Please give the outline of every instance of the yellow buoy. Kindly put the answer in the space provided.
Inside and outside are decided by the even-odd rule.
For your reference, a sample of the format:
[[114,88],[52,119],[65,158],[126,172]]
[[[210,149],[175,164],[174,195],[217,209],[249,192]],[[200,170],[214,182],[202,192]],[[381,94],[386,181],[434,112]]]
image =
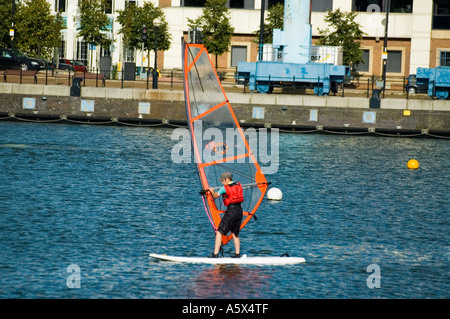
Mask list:
[[412,159],[407,162],[407,167],[410,169],[418,169],[419,167],[419,162],[417,160],[413,159]]

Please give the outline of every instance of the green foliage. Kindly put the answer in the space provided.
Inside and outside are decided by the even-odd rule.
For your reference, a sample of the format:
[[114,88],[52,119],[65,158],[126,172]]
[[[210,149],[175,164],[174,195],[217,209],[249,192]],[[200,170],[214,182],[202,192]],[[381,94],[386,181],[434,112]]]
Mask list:
[[[51,6],[47,0],[25,0],[20,2],[16,1],[14,20],[15,20],[15,27],[14,48],[24,51],[33,55],[47,58],[51,57],[52,49],[60,45],[61,36],[60,34],[63,27],[63,20],[60,14],[52,15]],[[11,47],[11,38],[8,32],[12,26],[12,1],[8,0],[0,0],[0,45],[4,47]]]
[[[0,46],[5,47],[11,47],[11,38],[9,34],[9,31],[12,25],[12,0],[0,0]],[[20,8],[20,3],[16,0],[16,15]]]
[[105,0],[79,0],[80,18],[79,25],[77,28],[78,36],[83,38],[85,42],[94,45],[109,46],[111,42],[107,35],[108,29],[110,22],[104,10],[104,9],[107,4]]
[[216,67],[217,65],[217,55],[220,55],[229,50],[234,29],[230,22],[230,17],[229,10],[226,6],[228,0],[206,0],[205,6],[203,9],[201,16],[194,20],[188,18],[188,25],[191,27],[197,26],[201,29],[204,36],[204,44],[210,53],[216,55]]
[[53,48],[60,46],[61,36],[61,31],[63,28],[63,19],[59,12],[54,16],[51,11],[50,4],[45,0],[24,0],[20,10],[16,14],[17,48],[24,51],[30,52],[31,54],[48,58],[51,56]]
[[129,5],[123,10],[118,10],[118,15],[117,20],[121,26],[119,33],[123,35],[123,40],[127,47],[137,49],[141,49],[142,45],[141,30],[144,24],[148,29],[148,37],[144,44],[144,48],[147,50],[153,50],[155,43],[155,28],[153,23],[154,19],[158,18],[161,20],[161,24],[158,28],[158,37],[157,42],[158,50],[169,50],[171,43],[171,36],[169,32],[169,27],[163,11],[159,7],[155,7],[152,2],[145,2],[141,8],[134,5]]
[[321,37],[318,42],[319,45],[342,46],[343,48],[343,64],[355,66],[359,63],[363,62],[362,55],[363,52],[360,47],[360,42],[354,40],[362,39],[364,33],[361,29],[360,25],[354,21],[354,20],[358,12],[342,12],[338,9],[334,11],[328,11],[325,20],[329,25],[325,30],[319,30]]
[[[276,3],[278,4],[272,6],[268,11],[267,19],[267,23],[264,23],[264,35],[263,39],[264,43],[273,43],[273,29],[283,29],[284,15],[284,5],[280,3]],[[254,32],[256,38],[255,38],[254,42],[259,43],[260,29]]]

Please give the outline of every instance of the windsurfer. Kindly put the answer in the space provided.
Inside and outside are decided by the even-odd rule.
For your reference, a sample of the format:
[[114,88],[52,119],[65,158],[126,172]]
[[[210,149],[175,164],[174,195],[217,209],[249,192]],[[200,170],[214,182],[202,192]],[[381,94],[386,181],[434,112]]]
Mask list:
[[243,215],[241,204],[244,200],[242,187],[239,182],[233,182],[232,178],[232,173],[228,172],[221,173],[220,179],[224,186],[220,188],[216,193],[213,187],[209,189],[209,190],[213,198],[219,198],[222,194],[224,205],[228,207],[222,219],[216,232],[214,253],[209,257],[218,258],[219,253],[222,242],[222,236],[231,231],[235,248],[235,253],[234,258],[240,258],[240,245],[239,232]]

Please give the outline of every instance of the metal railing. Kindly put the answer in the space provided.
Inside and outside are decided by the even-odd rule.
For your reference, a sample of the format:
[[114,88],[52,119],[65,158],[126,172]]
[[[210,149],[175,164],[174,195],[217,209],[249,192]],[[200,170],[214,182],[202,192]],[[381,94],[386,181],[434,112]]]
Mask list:
[[[60,70],[41,70],[37,72],[33,71],[9,70],[2,70],[3,78],[4,83],[36,84],[47,85],[61,85],[72,86],[74,76],[83,78],[82,87],[97,87],[132,88],[151,89],[153,78],[151,71],[144,76],[136,72],[130,81],[126,79],[124,70],[119,71],[103,73],[98,69],[93,72],[89,72],[85,73]],[[349,84],[338,83],[339,96],[343,96],[351,94],[355,94],[369,98],[371,97],[374,89],[379,89],[382,85],[381,76],[369,76],[353,77]],[[420,93],[412,95],[405,89],[406,76],[401,77],[387,77],[387,87],[386,91],[381,93],[383,98],[387,93],[401,97],[412,98],[423,98],[427,97],[427,93]],[[157,82],[161,85],[160,89],[183,90],[183,78],[181,69],[173,69],[169,70],[161,70]],[[217,69],[217,72],[222,82],[227,85],[226,91],[242,92],[249,93],[245,83],[241,88],[242,83],[238,83],[234,76],[234,68]],[[290,78],[285,80],[293,84],[280,86],[278,91],[274,91],[274,94],[303,94],[312,95],[315,93],[307,87],[298,88],[295,84],[295,79]],[[268,78],[269,83],[275,80],[271,78]],[[277,77],[276,81],[281,81]]]
[[[129,88],[133,87],[149,89],[153,79],[152,73],[148,72],[144,78],[135,73],[131,80],[125,80],[125,72],[118,70],[115,74],[116,79],[110,79],[111,73],[102,72],[98,69],[94,72],[78,72],[59,70],[47,70],[34,71],[30,70],[26,71],[9,69],[0,71],[3,75],[3,83],[10,83],[31,84],[52,85],[64,85],[71,86],[73,82],[74,77],[82,78],[83,82],[82,86],[94,86]],[[170,70],[159,73],[158,82],[164,85],[164,88],[169,87],[172,91],[178,84],[182,84],[182,73],[176,70]]]

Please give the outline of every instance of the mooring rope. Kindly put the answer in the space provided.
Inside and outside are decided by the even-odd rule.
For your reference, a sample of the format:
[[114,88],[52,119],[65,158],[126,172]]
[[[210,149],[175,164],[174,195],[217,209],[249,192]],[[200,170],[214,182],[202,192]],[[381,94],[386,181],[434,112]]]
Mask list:
[[[19,117],[12,113],[11,113],[6,117],[0,117],[0,120],[14,120],[35,123],[49,123],[66,122],[75,124],[90,125],[115,125],[117,124],[125,126],[138,127],[159,127],[166,126],[180,128],[185,128],[188,126],[172,123],[168,120],[163,120],[159,123],[149,124],[142,123],[137,119],[132,119],[138,123],[122,122],[117,118],[112,118],[111,120],[105,121],[92,120],[86,121],[70,119],[63,115],[58,118],[45,120],[41,119],[34,119]],[[279,129],[279,132],[285,133],[304,134],[322,133],[340,135],[377,135],[387,137],[399,137],[403,138],[422,137],[426,137],[444,139],[450,139],[450,136],[431,134],[425,130],[420,133],[406,134],[399,132],[391,134],[377,131],[378,130],[356,131],[352,132],[346,131],[335,131],[322,129],[304,130],[293,130]]]

